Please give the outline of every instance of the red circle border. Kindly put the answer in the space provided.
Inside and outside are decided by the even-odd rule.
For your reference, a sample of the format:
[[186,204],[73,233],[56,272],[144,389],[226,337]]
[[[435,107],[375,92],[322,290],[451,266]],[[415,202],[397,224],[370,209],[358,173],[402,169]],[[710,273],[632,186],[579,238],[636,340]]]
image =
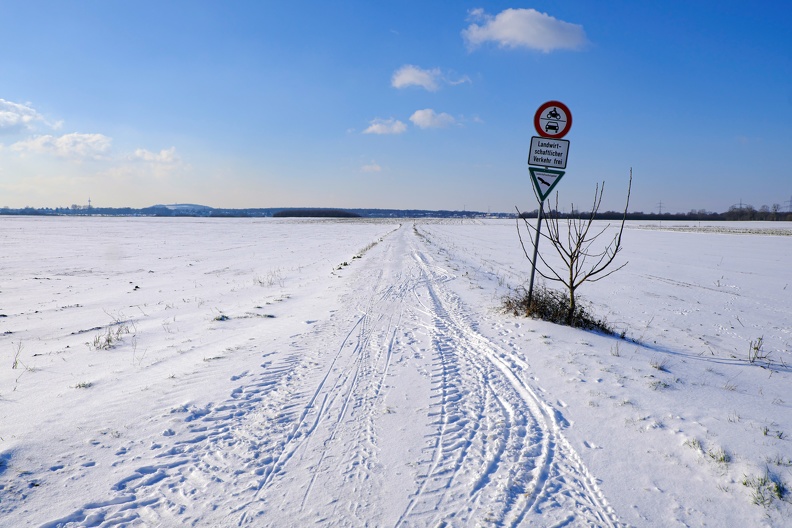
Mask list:
[[[537,110],[534,117],[534,125],[537,132],[540,136],[555,139],[563,138],[569,131],[572,125],[572,114],[568,107],[563,103],[559,101],[548,101],[540,106]],[[543,111],[552,106],[556,106],[561,108],[567,115],[567,125],[561,133],[557,134],[550,134],[543,130],[540,123],[540,119]]]

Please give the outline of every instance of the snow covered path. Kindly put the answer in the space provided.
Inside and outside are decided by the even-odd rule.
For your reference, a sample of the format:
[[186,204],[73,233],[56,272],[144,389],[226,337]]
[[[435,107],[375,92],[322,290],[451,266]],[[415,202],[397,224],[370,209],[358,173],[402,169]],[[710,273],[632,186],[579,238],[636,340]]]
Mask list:
[[476,332],[475,313],[452,291],[456,276],[436,263],[425,241],[409,223],[390,234],[349,267],[342,266],[331,280],[345,283],[332,315],[324,321],[308,321],[310,329],[277,344],[278,350],[259,349],[261,360],[230,377],[233,386],[224,399],[196,406],[173,406],[141,428],[141,432],[116,449],[126,468],[107,490],[94,490],[89,500],[74,510],[43,520],[42,526],[188,525],[203,526],[303,526],[315,523],[331,526],[537,525],[620,525],[583,463],[563,436],[564,419],[531,389],[528,366]]
[[263,516],[275,510],[298,525],[321,521],[327,525],[434,526],[444,521],[468,525],[484,524],[519,525],[540,516],[543,523],[579,517],[600,526],[613,525],[612,515],[577,456],[562,437],[557,420],[521,378],[521,365],[503,359],[504,353],[473,330],[466,309],[445,285],[454,277],[434,264],[411,226],[402,226],[350,279],[355,285],[343,302],[345,325],[335,323],[329,335],[322,331],[313,336],[311,348],[323,348],[319,343],[335,343],[329,368],[326,361],[306,405],[298,405],[299,417],[266,478],[259,483],[253,504],[243,504],[243,524],[257,513]]

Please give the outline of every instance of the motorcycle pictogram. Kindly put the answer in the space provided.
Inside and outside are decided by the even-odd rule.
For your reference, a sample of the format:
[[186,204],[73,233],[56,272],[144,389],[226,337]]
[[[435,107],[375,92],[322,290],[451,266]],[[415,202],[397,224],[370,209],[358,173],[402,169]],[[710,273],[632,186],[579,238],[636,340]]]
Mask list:
[[561,115],[554,106],[553,109],[547,113],[547,115],[546,119],[562,120],[561,119]]

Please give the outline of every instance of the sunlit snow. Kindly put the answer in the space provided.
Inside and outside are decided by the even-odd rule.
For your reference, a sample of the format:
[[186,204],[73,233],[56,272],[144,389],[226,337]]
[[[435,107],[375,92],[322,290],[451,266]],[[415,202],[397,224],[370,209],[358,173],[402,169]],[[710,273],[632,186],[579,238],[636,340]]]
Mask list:
[[501,297],[527,281],[529,267],[518,241],[514,222],[498,220],[301,220],[3,217],[0,221],[0,515],[1,526],[637,526],[784,526],[790,519],[792,407],[792,227],[783,223],[686,224],[629,223],[617,264],[629,263],[615,275],[579,289],[591,311],[607,320],[626,339],[563,327],[501,312]]

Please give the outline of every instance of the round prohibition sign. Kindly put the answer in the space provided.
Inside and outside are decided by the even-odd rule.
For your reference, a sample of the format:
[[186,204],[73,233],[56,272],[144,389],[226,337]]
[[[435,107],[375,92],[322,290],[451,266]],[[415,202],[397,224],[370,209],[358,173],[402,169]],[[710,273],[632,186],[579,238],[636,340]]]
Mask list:
[[558,101],[548,101],[540,106],[536,112],[534,118],[534,125],[537,132],[540,136],[549,138],[558,139],[563,138],[570,130],[572,123],[572,115],[569,109],[565,104]]

